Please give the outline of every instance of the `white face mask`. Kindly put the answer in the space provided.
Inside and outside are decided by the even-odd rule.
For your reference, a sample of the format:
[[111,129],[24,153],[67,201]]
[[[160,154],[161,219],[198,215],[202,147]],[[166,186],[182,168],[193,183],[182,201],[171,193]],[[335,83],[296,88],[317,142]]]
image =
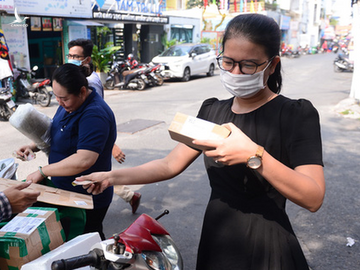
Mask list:
[[242,74],[232,74],[231,72],[222,70],[220,68],[220,79],[222,83],[226,90],[236,97],[244,97],[242,98],[254,96],[258,92],[266,87],[266,81],[264,85],[264,73],[266,69],[267,69],[271,62],[271,60],[265,68],[265,69],[252,75]]

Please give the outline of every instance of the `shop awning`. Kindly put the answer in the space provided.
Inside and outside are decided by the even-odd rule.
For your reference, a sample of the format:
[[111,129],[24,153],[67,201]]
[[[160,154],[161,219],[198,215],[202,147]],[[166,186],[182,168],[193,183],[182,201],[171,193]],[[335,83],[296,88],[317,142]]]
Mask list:
[[72,26],[75,25],[92,26],[103,26],[105,25],[94,21],[86,20],[68,20],[68,25]]

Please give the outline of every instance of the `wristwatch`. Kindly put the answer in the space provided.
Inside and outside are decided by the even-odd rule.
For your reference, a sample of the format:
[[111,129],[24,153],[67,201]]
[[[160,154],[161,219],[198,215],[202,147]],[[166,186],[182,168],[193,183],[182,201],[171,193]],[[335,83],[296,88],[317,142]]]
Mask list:
[[259,145],[257,151],[255,155],[248,158],[247,163],[247,167],[251,168],[252,169],[258,169],[262,164],[262,158],[264,151],[264,147],[263,147]]

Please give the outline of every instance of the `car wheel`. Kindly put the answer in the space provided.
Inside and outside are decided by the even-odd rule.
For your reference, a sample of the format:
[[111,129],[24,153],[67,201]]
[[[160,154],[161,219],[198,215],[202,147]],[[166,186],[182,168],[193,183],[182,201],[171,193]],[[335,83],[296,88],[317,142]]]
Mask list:
[[214,64],[211,64],[209,68],[209,72],[207,74],[208,77],[215,75],[214,74],[215,67]]
[[191,76],[190,72],[190,68],[188,67],[186,67],[184,71],[183,76],[181,80],[184,82],[186,82],[190,80],[190,76]]

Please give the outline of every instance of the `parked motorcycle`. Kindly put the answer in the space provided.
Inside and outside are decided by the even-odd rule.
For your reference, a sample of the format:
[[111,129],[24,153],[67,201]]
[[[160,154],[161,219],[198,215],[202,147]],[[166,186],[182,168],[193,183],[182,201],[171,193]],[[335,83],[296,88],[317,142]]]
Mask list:
[[[183,270],[183,261],[180,253],[174,242],[167,231],[157,220],[164,215],[170,213],[166,209],[165,212],[155,219],[145,214],[143,214],[130,225],[127,229],[120,233],[115,235],[110,239],[98,242],[92,246],[88,254],[60,260],[54,261],[51,266],[51,270],[69,270],[87,266],[91,266],[91,269],[99,269],[103,270],[107,269],[116,270],[124,269],[131,270]],[[76,238],[72,240],[76,241]]]
[[144,74],[146,75],[151,86],[159,86],[163,85],[164,81],[163,77],[161,74],[161,64],[160,64],[153,66],[148,64],[146,69],[144,70]]
[[8,87],[6,88],[0,88],[0,117],[5,120],[8,121],[13,113],[14,113],[16,109],[16,105],[12,99],[12,94],[9,88]]
[[342,72],[346,71],[349,72],[353,72],[354,66],[354,65],[353,61],[350,61],[346,56],[345,58],[342,54],[338,54],[338,55],[335,59],[333,63],[334,65],[334,71],[337,72]]
[[146,86],[146,82],[147,78],[142,69],[137,70],[125,76],[125,83],[123,77],[123,72],[129,70],[128,65],[123,61],[114,61],[111,66],[111,68],[108,73],[108,77],[106,80],[105,87],[110,90],[114,89],[115,87],[128,89],[139,90],[144,90]]
[[281,56],[289,57],[292,58],[296,58],[300,57],[300,52],[297,50],[293,50],[289,47],[284,47],[281,51]]
[[[35,65],[30,72],[25,68],[16,68],[20,73],[16,79],[16,92],[15,96],[17,101],[19,97],[20,98],[31,98],[42,107],[46,107],[50,105],[52,93],[52,88],[50,85],[51,82],[50,79],[35,79],[31,78],[35,75],[35,71],[39,68]],[[28,74],[30,74],[30,80],[31,84],[29,83],[28,78]]]

